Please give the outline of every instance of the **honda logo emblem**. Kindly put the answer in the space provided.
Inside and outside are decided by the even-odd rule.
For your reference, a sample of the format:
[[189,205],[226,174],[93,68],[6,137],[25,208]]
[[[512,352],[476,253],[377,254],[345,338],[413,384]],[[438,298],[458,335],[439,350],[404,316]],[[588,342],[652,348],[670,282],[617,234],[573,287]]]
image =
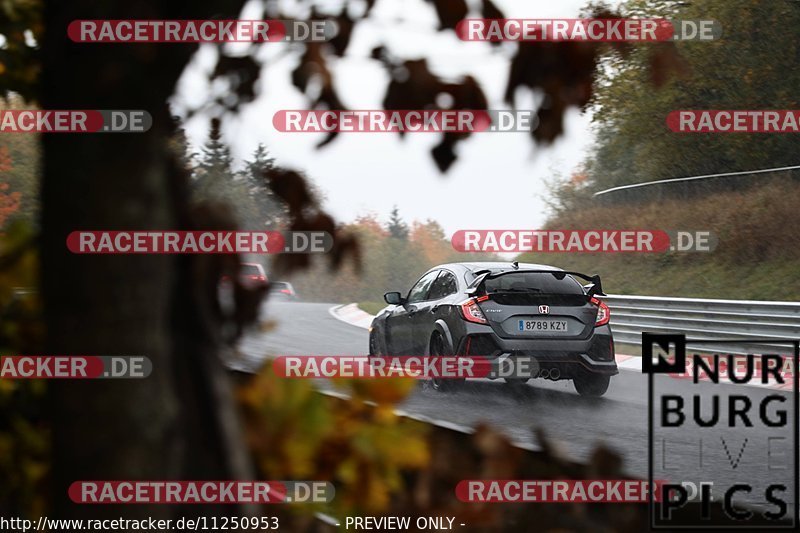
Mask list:
[[550,313],[550,309],[549,306],[545,305],[539,305],[538,309],[540,314],[548,314]]

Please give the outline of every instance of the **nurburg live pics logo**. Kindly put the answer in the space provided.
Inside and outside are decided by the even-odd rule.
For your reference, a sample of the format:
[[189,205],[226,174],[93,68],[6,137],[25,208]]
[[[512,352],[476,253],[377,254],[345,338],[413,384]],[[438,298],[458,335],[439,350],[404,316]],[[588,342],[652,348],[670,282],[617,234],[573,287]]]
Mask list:
[[[791,339],[694,340],[680,334],[642,333],[642,369],[648,376],[648,466],[650,487],[656,478],[665,479],[658,495],[649,497],[651,528],[656,529],[797,530],[799,505],[798,468],[798,391],[797,364],[800,357],[800,341]],[[792,378],[793,392],[770,390],[751,386],[773,380],[782,384]],[[682,374],[686,372],[691,378],[678,383],[654,379],[655,374]],[[730,351],[750,351],[751,346],[768,344],[772,353],[732,355]],[[778,352],[788,352],[789,345],[793,353],[785,357]],[[656,395],[655,384],[662,390]],[[791,364],[792,373],[784,371]]]

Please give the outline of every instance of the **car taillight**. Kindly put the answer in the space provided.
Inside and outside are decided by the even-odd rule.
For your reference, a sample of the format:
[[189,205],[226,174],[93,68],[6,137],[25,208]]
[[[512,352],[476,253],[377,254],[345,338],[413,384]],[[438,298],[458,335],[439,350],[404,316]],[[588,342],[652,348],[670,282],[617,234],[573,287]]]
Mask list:
[[465,320],[475,323],[486,324],[487,322],[486,318],[478,305],[478,300],[471,298],[460,304],[462,316]]
[[595,325],[600,326],[604,325],[608,323],[610,319],[610,309],[605,303],[600,300],[596,298],[592,297],[590,302],[598,307],[598,311]]
[[287,289],[281,289],[280,292],[286,294],[291,294],[289,290]]

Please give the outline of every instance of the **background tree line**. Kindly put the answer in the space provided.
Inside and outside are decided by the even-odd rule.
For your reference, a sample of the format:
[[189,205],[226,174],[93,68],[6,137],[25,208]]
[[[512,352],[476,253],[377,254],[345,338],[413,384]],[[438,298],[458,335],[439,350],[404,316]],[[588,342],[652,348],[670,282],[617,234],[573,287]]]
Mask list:
[[259,144],[250,157],[237,167],[229,146],[223,141],[218,120],[212,120],[206,141],[197,153],[192,150],[182,129],[177,132],[175,142],[183,163],[191,176],[191,193],[193,202],[223,202],[231,207],[241,229],[254,230],[279,230],[288,224],[288,207],[271,191],[268,171],[276,167],[274,158],[270,156],[264,145]]
[[[406,223],[396,206],[383,224],[375,213],[362,215],[352,222],[343,225],[343,230],[360,238],[363,262],[360,270],[352,264],[337,272],[329,270],[321,261],[315,261],[310,271],[296,274],[291,279],[304,300],[381,302],[383,293],[389,290],[406,291],[425,270],[437,264],[453,261],[468,260],[467,255],[454,250],[439,223],[432,219]],[[249,158],[237,164],[228,145],[222,138],[219,121],[213,120],[210,125],[206,142],[196,150],[190,145],[183,130],[179,129],[173,139],[173,148],[178,151],[179,159],[191,176],[191,197],[194,202],[218,202],[230,206],[240,228],[251,230],[286,230],[289,222],[286,204],[271,191],[268,171],[278,166],[264,145],[259,144]],[[39,208],[37,195],[40,149],[36,137],[29,135],[3,134],[0,143],[0,229],[16,220],[24,220],[34,226]],[[249,260],[263,263],[269,269],[271,261],[269,256],[251,256]],[[323,195],[309,178],[307,182],[313,195],[320,201]],[[470,255],[471,259],[490,260],[495,256],[482,255],[478,257]]]
[[[308,271],[292,273],[289,277],[303,301],[364,302],[371,309],[381,306],[383,292],[391,290],[406,291],[425,270],[440,263],[465,260],[465,254],[454,251],[439,222],[432,220],[405,222],[396,206],[383,224],[376,214],[366,214],[340,226],[343,232],[355,236],[360,244],[361,264],[348,263],[338,271],[331,270],[323,261],[313,261]],[[222,139],[218,121],[212,121],[207,140],[197,153],[193,151],[182,132],[176,136],[177,146],[192,177],[192,196],[194,201],[224,202],[231,207],[242,229],[254,230],[287,230],[289,221],[286,205],[270,191],[269,171],[278,165],[261,143],[248,160],[237,166],[229,147]],[[247,259],[264,264],[270,279],[274,280],[271,256],[252,256]],[[319,202],[324,196],[308,177],[307,184]],[[481,254],[481,260],[492,259]]]
[[364,302],[363,307],[372,312],[384,306],[382,297],[385,292],[395,290],[405,293],[424,271],[440,263],[475,260],[493,260],[496,256],[487,254],[467,254],[454,250],[441,225],[433,219],[408,223],[400,216],[399,209],[395,206],[385,224],[374,214],[362,215],[353,222],[345,225],[344,229],[355,234],[361,243],[363,262],[360,270],[349,264],[338,272],[329,272],[320,264],[294,278],[293,282],[302,299],[331,302]]
[[[722,25],[723,34],[719,40],[682,42],[677,45],[680,56],[674,56],[672,68],[678,75],[669,78],[655,91],[648,80],[661,69],[647,69],[653,59],[647,50],[664,45],[656,43],[631,47],[622,54],[609,47],[602,57],[591,104],[596,143],[580,170],[556,181],[556,207],[568,210],[577,204],[585,205],[593,192],[621,185],[687,176],[798,165],[798,136],[794,134],[766,134],[760,133],[711,134],[673,133],[666,125],[666,116],[674,110],[733,109],[756,110],[800,108],[800,97],[796,90],[800,80],[800,42],[797,29],[800,25],[800,5],[796,2],[766,2],[755,0],[709,0],[688,2],[671,0],[627,0],[618,8],[624,16],[673,19],[714,19]],[[707,194],[717,192],[722,185],[718,183],[708,185]]]
[[646,69],[653,62],[648,50],[662,43],[632,46],[623,52],[608,48],[602,58],[591,101],[596,145],[572,175],[556,177],[552,184],[553,213],[545,225],[549,229],[629,228],[705,230],[713,232],[720,241],[712,253],[614,254],[525,254],[523,258],[602,274],[606,291],[619,294],[798,301],[800,294],[795,280],[800,254],[796,245],[800,231],[791,221],[800,196],[800,183],[796,171],[700,181],[677,187],[673,184],[639,189],[628,194],[615,193],[594,200],[593,192],[622,185],[671,178],[798,165],[798,134],[732,133],[675,133],[666,126],[666,116],[674,110],[772,110],[800,108],[798,57],[800,53],[800,5],[796,2],[766,2],[754,0],[706,0],[702,1],[626,0],[618,9],[625,16],[679,20],[714,19],[722,25],[722,38],[709,42],[679,42],[671,69],[679,74],[668,79],[655,91],[647,79],[662,69]]

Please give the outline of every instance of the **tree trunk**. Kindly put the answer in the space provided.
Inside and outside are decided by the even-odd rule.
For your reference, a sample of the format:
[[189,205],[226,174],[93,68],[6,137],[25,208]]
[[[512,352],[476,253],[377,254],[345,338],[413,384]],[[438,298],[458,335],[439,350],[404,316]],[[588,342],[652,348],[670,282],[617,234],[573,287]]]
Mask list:
[[[153,115],[153,127],[146,133],[45,134],[42,197],[41,281],[47,331],[46,350],[50,354],[145,355],[153,362],[153,372],[147,379],[54,382],[50,392],[53,416],[53,504],[58,517],[165,517],[173,511],[163,506],[72,505],[67,496],[67,487],[76,480],[169,479],[226,479],[249,476],[247,456],[242,450],[226,377],[216,355],[215,335],[201,319],[204,302],[198,299],[195,259],[166,255],[72,255],[66,248],[66,237],[74,229],[179,229],[187,226],[185,178],[177,173],[167,146],[172,127],[166,101],[195,46],[186,44],[84,44],[68,41],[66,28],[74,19],[171,18],[197,18],[203,9],[193,2],[194,17],[182,12],[183,2],[144,1],[130,2],[81,0],[73,3],[53,0],[46,3],[42,103],[46,109],[144,109]],[[207,507],[186,506],[181,514],[214,512]]]

